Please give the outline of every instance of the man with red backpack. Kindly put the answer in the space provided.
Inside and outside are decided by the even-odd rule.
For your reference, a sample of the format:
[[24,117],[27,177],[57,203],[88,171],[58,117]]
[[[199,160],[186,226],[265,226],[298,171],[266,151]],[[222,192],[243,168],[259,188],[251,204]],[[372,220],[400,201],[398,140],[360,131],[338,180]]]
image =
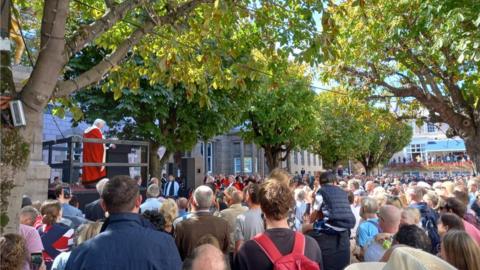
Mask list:
[[234,269],[241,270],[247,270],[251,269],[260,270],[311,270],[322,269],[322,256],[321,251],[316,241],[312,238],[290,229],[287,222],[288,213],[294,202],[293,195],[287,184],[279,180],[270,178],[260,187],[259,196],[260,205],[265,217],[266,229],[264,233],[258,235],[251,240],[245,242],[235,257],[234,262]]

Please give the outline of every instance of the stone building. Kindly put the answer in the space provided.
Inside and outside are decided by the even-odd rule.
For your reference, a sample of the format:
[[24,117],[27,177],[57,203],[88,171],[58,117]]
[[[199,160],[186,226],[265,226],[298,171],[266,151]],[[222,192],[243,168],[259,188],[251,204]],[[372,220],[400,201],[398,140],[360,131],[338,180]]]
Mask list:
[[451,138],[447,138],[446,134],[449,126],[443,123],[425,123],[419,127],[414,121],[410,121],[413,131],[413,136],[411,142],[401,151],[397,153],[391,158],[389,163],[385,168],[385,173],[398,176],[425,177],[441,178],[448,177],[473,175],[473,166],[466,152],[464,141],[460,137]]
[[[198,175],[204,176],[207,174],[213,175],[222,174],[231,174],[235,175],[240,174],[252,175],[259,174],[261,177],[267,175],[269,171],[264,155],[264,150],[260,147],[252,143],[245,142],[239,135],[240,129],[235,127],[229,133],[215,137],[210,140],[204,142],[200,142],[189,152],[185,153],[185,157],[190,157],[195,158],[195,165]],[[281,167],[293,174],[300,173],[303,169],[306,173],[313,174],[313,172],[323,170],[321,157],[305,151],[292,151],[286,161],[282,162]]]

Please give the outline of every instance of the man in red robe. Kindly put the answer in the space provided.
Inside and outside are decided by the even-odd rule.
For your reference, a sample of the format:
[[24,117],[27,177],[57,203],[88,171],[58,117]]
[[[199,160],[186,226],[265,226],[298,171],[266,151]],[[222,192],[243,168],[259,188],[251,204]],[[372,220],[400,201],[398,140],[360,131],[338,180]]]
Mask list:
[[[101,143],[83,142],[83,162],[86,163],[88,162],[93,163],[105,163],[106,159],[106,148],[105,144]],[[106,170],[105,166],[83,166],[82,171],[82,184],[85,186],[93,186],[97,182],[102,179],[106,177]],[[105,121],[101,119],[96,119],[91,127],[88,128],[84,131],[83,138],[96,139],[104,139],[101,129],[105,126]]]

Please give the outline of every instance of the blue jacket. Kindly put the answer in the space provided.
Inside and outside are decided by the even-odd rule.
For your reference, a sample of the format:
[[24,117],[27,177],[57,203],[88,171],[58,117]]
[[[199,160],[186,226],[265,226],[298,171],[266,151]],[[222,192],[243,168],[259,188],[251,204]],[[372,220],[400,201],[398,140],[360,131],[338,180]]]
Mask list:
[[131,213],[124,213],[120,214],[113,214],[106,220],[101,233],[92,239],[82,244],[73,250],[68,261],[65,269],[70,270],[96,270],[104,269],[135,270],[139,269],[152,270],[170,270],[181,269],[182,263],[176,246],[173,238],[168,234],[154,230],[150,222],[147,221],[137,214]]

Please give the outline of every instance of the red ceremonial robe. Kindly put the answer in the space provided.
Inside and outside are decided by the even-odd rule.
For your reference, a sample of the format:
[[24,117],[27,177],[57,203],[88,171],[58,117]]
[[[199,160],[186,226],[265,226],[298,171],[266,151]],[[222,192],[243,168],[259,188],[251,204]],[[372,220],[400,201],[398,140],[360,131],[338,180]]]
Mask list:
[[[83,162],[101,163],[105,162],[105,145],[101,143],[95,143],[83,142]],[[83,166],[82,171],[82,183],[87,184],[94,183],[101,179],[106,177],[106,170],[104,166]],[[101,132],[99,128],[89,128],[83,135],[84,138],[89,138],[102,139],[103,137]]]

